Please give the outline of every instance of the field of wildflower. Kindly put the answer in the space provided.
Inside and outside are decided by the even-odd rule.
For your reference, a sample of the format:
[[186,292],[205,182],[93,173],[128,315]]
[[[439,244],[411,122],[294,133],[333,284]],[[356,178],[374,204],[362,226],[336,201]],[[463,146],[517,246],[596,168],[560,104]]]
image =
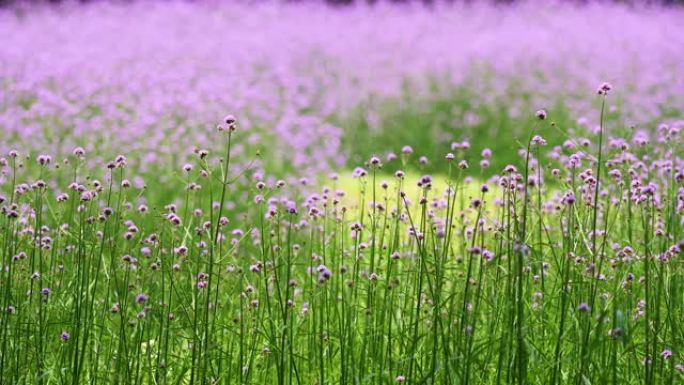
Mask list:
[[522,2],[413,3],[336,6],[319,3],[175,2],[17,4],[0,7],[0,384],[102,384],[431,384],[684,384],[684,144],[684,7],[653,4]]

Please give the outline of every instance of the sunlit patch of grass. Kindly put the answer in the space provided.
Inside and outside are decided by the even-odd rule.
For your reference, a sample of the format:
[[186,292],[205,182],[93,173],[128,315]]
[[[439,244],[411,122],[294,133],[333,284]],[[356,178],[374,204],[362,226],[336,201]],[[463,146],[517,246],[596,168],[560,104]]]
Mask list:
[[[380,171],[375,176],[376,194],[379,199],[388,203],[388,207],[395,207],[398,199],[397,190],[403,191],[410,202],[417,202],[423,194],[423,188],[416,184],[423,175],[413,171],[409,171],[400,180],[393,174]],[[470,178],[466,184],[457,178],[440,173],[431,175],[432,181],[431,196],[436,197],[444,196],[450,185],[468,200],[481,196],[481,184],[478,180]],[[334,185],[338,188],[346,192],[343,202],[353,209],[358,210],[358,204],[362,196],[369,197],[372,192],[372,176],[362,179],[352,176],[352,171],[347,171],[340,174],[339,178]],[[383,184],[388,185],[387,189],[382,188]]]

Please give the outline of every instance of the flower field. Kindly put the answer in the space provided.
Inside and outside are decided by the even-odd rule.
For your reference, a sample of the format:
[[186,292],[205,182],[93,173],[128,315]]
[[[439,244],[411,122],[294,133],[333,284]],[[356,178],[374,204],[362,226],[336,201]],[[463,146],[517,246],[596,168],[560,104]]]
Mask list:
[[0,10],[0,155],[0,384],[680,384],[684,379],[684,37],[681,31],[684,9],[678,6],[550,3],[361,4],[339,7],[315,3],[102,3],[86,4],[15,4]]

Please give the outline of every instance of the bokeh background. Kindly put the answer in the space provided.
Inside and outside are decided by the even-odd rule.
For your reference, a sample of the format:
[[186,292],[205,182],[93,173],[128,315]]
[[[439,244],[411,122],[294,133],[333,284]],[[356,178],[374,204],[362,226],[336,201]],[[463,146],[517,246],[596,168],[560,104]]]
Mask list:
[[[383,158],[409,144],[423,160],[419,167],[439,173],[436,160],[465,141],[476,150],[491,148],[496,154],[491,169],[497,171],[517,157],[515,148],[528,128],[533,111],[544,107],[563,131],[576,136],[595,128],[598,111],[593,93],[597,84],[606,79],[616,86],[608,111],[624,130],[651,130],[661,121],[680,118],[684,107],[684,36],[681,32],[682,7],[662,3],[580,2],[483,2],[425,3],[359,2],[337,7],[325,2],[91,2],[85,3],[12,3],[0,8],[0,153],[18,146],[59,156],[80,145],[103,160],[126,152],[136,173],[137,186],[168,182],[172,176],[160,170],[180,167],[196,148],[214,149],[213,133],[216,123],[229,112],[237,116],[244,134],[235,149],[246,163],[258,151],[257,167],[265,179],[319,177],[333,171],[350,170],[373,154]],[[558,130],[544,135],[552,141]]]

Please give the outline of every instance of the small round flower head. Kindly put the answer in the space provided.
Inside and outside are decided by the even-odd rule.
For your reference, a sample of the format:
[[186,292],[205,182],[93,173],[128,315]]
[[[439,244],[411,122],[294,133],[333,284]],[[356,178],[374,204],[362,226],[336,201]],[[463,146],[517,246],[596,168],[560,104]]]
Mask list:
[[598,94],[601,95],[607,95],[610,90],[612,89],[612,85],[611,84],[607,82],[603,82],[599,87],[597,91]]
[[580,303],[582,304],[578,305],[578,311],[583,312],[589,312],[591,309],[589,305],[585,303]]
[[42,295],[46,297],[50,295],[51,293],[52,292],[50,288],[44,287],[46,288],[42,288],[40,292],[41,294]]
[[532,139],[532,143],[536,145],[544,146],[548,143],[539,135],[535,135]]
[[231,132],[236,130],[237,126],[236,122],[236,118],[232,115],[227,115],[223,120],[217,127],[217,131],[222,131],[227,130]]
[[563,203],[567,205],[571,205],[575,203],[576,199],[574,194],[571,190],[564,195],[562,202]]
[[672,357],[673,354],[671,350],[666,349],[661,352],[661,357],[665,360],[667,360]]
[[141,293],[136,296],[136,303],[140,304],[143,303],[147,302],[149,298],[146,294],[142,293]]
[[371,166],[376,167],[381,167],[382,165],[380,158],[376,156],[374,156],[370,158],[369,163]]
[[412,154],[413,152],[413,151],[412,147],[407,145],[402,148],[402,153],[406,155]]
[[504,169],[504,172],[509,173],[517,173],[517,168],[515,166],[511,165],[507,165]]
[[293,214],[297,214],[297,208],[295,202],[288,202],[286,206],[287,206],[287,209],[288,213]]
[[406,377],[402,375],[398,375],[397,377],[396,375],[395,381],[398,383],[404,383],[406,381]]
[[355,168],[352,174],[353,179],[354,178],[358,178],[363,177],[367,175],[367,171],[364,169],[360,167],[356,167],[358,168]]
[[37,158],[38,163],[41,165],[46,165],[50,164],[52,160],[51,156],[47,155],[39,155]]
[[424,175],[418,180],[417,185],[418,187],[429,188],[430,188],[432,184],[432,180],[431,176],[427,175]]
[[200,159],[204,159],[205,158],[209,155],[209,151],[205,149],[199,149],[195,151],[195,152]]
[[170,213],[166,215],[167,220],[173,224],[178,226],[179,225],[182,223],[181,218],[177,215],[173,213]]
[[547,116],[547,112],[545,110],[541,109],[535,113],[535,116],[540,120],[545,120]]
[[70,338],[71,337],[69,332],[65,331],[61,331],[63,332],[60,335],[60,340],[63,342],[67,342]]
[[126,166],[127,162],[127,158],[123,155],[117,155],[117,156],[114,161],[116,167],[118,168],[122,168]]
[[85,156],[86,150],[81,147],[77,147],[72,151],[73,155],[80,158],[84,156]]

